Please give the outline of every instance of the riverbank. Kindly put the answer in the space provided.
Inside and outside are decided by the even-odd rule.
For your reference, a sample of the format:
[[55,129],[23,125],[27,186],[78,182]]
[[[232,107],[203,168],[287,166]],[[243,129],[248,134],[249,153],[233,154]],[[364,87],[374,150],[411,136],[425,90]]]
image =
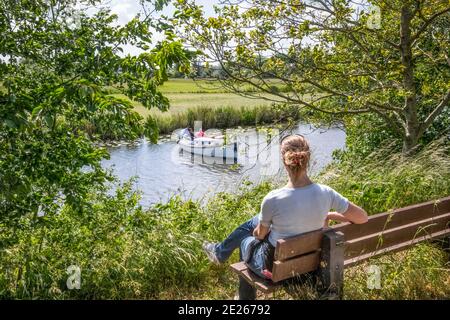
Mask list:
[[[0,240],[5,244],[1,256],[4,273],[0,274],[0,297],[5,298],[75,299],[232,299],[238,281],[227,266],[211,266],[202,252],[201,245],[204,240],[219,241],[238,225],[258,212],[262,198],[275,186],[266,182],[256,185],[245,183],[234,193],[219,193],[204,205],[175,196],[168,202],[156,204],[146,211],[138,204],[139,196],[130,183],[117,190],[114,196],[98,191],[87,195],[93,205],[89,212],[77,213],[67,205],[57,214],[24,224],[13,235],[21,240],[8,246],[9,233],[1,233]],[[448,156],[450,147],[441,140],[429,146],[410,159],[388,151],[379,151],[364,160],[333,163],[313,180],[328,184],[372,214],[415,203],[450,195],[450,161]],[[381,289],[372,291],[366,287],[367,275],[363,265],[345,271],[345,299],[444,299],[450,296],[450,280],[446,254],[434,244],[423,244],[404,252],[370,261],[371,264],[383,265]],[[79,290],[67,290],[67,268],[72,265],[81,269],[81,286]],[[301,298],[314,298],[313,289],[303,288],[297,292]],[[266,298],[288,298],[283,292],[276,296]],[[236,252],[229,262],[238,260]]]
[[156,115],[152,116],[158,127],[160,133],[164,134],[168,134],[179,128],[184,128],[188,126],[193,126],[194,121],[202,121],[202,125],[204,129],[216,128],[221,129],[231,128],[239,126],[258,126],[272,124],[291,123],[300,120],[299,110],[298,106],[279,105],[257,105],[255,106],[240,106],[200,107],[188,108],[175,114],[171,113]]
[[[113,86],[107,88],[111,96],[126,101],[132,106],[132,110],[140,116],[145,127],[151,127],[156,123],[159,134],[170,134],[176,129],[192,126],[196,120],[202,121],[204,129],[215,128],[221,129],[242,126],[273,124],[290,121],[296,121],[300,119],[298,106],[273,105],[281,101],[268,93],[256,92],[254,88],[244,86],[242,90],[252,94],[252,97],[246,97],[225,90],[217,80],[209,79],[194,80],[190,79],[170,79],[158,89],[167,97],[171,107],[164,112],[156,108],[147,109],[141,103],[129,99]],[[91,123],[92,133],[98,133],[100,137],[111,136],[113,132],[108,132],[104,130],[96,130],[98,126],[95,121]],[[286,91],[285,86],[278,81],[268,79],[273,85],[273,91]],[[109,129],[115,131],[111,125]]]

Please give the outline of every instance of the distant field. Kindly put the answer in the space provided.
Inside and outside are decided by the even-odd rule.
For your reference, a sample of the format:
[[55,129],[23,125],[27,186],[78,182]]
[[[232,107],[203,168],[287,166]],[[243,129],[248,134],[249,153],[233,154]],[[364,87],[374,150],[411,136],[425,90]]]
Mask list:
[[[268,96],[267,94],[261,94],[261,98],[257,99],[248,98],[230,93],[166,93],[165,95],[169,98],[170,104],[170,108],[168,112],[162,112],[155,108],[147,109],[138,102],[133,101],[136,111],[145,117],[149,114],[156,115],[169,113],[174,114],[182,112],[189,108],[200,107],[212,107],[210,108],[229,106],[235,107],[248,106],[269,105],[271,102],[264,99],[263,97]],[[112,94],[114,96],[127,99],[126,95],[120,94]]]
[[212,80],[203,80],[181,79],[171,79],[166,82],[159,88],[161,92],[168,93],[199,93],[203,92],[207,93],[222,92],[227,91],[222,87],[218,81]]
[[[170,108],[168,112],[164,113],[155,108],[149,110],[145,108],[138,102],[133,102],[136,111],[145,117],[149,114],[155,115],[170,114],[174,114],[182,112],[189,108],[202,107],[210,107],[212,108],[230,106],[239,108],[242,106],[246,106],[250,107],[268,105],[272,103],[264,98],[270,96],[267,94],[259,94],[260,98],[250,98],[227,92],[224,91],[217,82],[205,80],[177,79],[171,79],[159,88],[169,99],[170,103]],[[122,94],[114,93],[113,96],[120,97],[126,99],[128,98]]]
[[[203,79],[199,80],[185,79],[171,79],[166,82],[159,88],[161,92],[168,93],[227,93],[228,91],[221,85],[219,81],[212,79]],[[267,79],[266,81],[272,85],[281,88],[282,86],[279,80],[273,79]],[[255,89],[249,85],[243,84],[240,90],[247,91],[254,91]]]

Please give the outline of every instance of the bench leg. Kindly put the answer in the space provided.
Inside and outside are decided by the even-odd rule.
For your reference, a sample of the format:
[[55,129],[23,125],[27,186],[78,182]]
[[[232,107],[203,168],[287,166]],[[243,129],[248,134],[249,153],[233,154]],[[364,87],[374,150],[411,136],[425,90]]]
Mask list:
[[319,269],[319,273],[321,284],[320,292],[323,298],[330,299],[342,299],[343,295],[343,280],[344,258],[344,236],[342,232],[337,232],[333,230],[329,230],[324,233],[322,247],[322,255]]
[[239,300],[255,300],[256,298],[256,289],[247,282],[243,277],[239,276]]

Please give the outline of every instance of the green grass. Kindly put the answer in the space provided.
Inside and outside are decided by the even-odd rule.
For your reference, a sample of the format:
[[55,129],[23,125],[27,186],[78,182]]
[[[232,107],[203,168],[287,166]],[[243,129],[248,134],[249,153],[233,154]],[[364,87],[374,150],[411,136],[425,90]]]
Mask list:
[[215,93],[207,94],[203,93],[193,94],[179,93],[177,94],[168,94],[166,95],[169,99],[171,106],[170,112],[177,112],[186,108],[190,108],[194,107],[203,106],[215,107],[226,106],[238,107],[245,106],[268,105],[273,102],[265,99],[270,98],[274,99],[267,94],[258,94],[258,98],[250,98],[231,93]]
[[[270,97],[266,94],[260,94],[260,99],[255,99],[244,97],[231,93],[168,93],[164,95],[169,99],[170,105],[168,112],[162,112],[156,108],[148,109],[142,106],[139,102],[131,101],[136,111],[145,118],[149,115],[155,115],[178,114],[184,112],[189,108],[204,107],[212,108],[223,107],[229,107],[240,108],[244,106],[249,107],[265,105],[269,105],[273,102],[263,99]],[[124,99],[128,99],[125,95],[117,93],[111,95]]]
[[[100,192],[89,193],[89,201],[93,204],[87,213],[78,213],[66,206],[60,214],[53,214],[37,221],[29,217],[22,217],[21,228],[9,233],[0,233],[0,241],[3,245],[0,255],[2,270],[0,274],[0,298],[92,299],[189,299],[232,299],[237,287],[237,277],[225,266],[211,266],[202,251],[201,244],[204,240],[220,241],[237,226],[258,212],[263,197],[275,186],[267,182],[259,185],[244,183],[236,193],[219,193],[204,205],[177,197],[146,210],[137,206],[137,196],[130,184],[118,189],[115,196]],[[447,141],[440,140],[428,146],[414,157],[404,158],[385,150],[357,163],[347,162],[331,165],[314,180],[330,185],[353,201],[367,209],[372,214],[422,201],[440,198],[450,194],[450,147]],[[447,299],[450,295],[448,256],[434,244],[424,243],[406,251],[385,256],[345,270],[344,299]],[[80,290],[66,290],[66,268],[73,264],[80,266],[82,271],[82,285]],[[367,289],[367,275],[365,268],[370,264],[380,265],[382,272],[381,289]],[[316,298],[312,288],[304,287],[297,288],[295,296],[310,299]],[[290,297],[282,290],[274,296],[261,297],[285,299]],[[229,262],[234,262],[238,259],[236,251]]]
[[[193,125],[194,120],[201,120],[205,129],[212,128],[227,128],[239,126],[256,125],[274,123],[291,120],[298,120],[297,108],[293,106],[280,109],[280,107],[274,106],[272,101],[267,100],[266,98],[274,98],[267,94],[257,94],[258,98],[243,97],[239,95],[231,93],[227,93],[183,92],[186,91],[194,91],[196,84],[191,80],[168,80],[165,96],[169,97],[170,109],[166,112],[162,112],[156,108],[148,109],[144,107],[138,102],[132,101],[135,110],[145,119],[151,116],[156,122],[162,135],[173,132],[173,130]],[[113,93],[110,95],[124,99],[128,99],[125,95],[118,93]],[[282,110],[287,111],[286,114],[282,114]],[[170,92],[177,90],[181,92]]]
[[[226,128],[238,126],[254,125],[274,123],[291,120],[299,120],[295,107],[286,107],[290,110],[283,116],[280,112],[280,108],[273,106],[273,100],[282,101],[273,96],[263,93],[252,93],[257,97],[251,98],[228,92],[222,92],[218,86],[217,82],[205,80],[177,79],[169,79],[160,89],[170,101],[170,108],[166,113],[155,108],[149,109],[145,108],[138,101],[131,101],[135,111],[145,119],[150,116],[154,118],[161,134],[167,134],[176,129],[192,125],[194,120],[199,120],[203,121],[204,128]],[[124,99],[128,99],[124,94],[118,93],[112,89],[110,95]],[[278,85],[276,81],[269,79],[274,85]]]
[[[183,79],[173,78],[164,83],[159,89],[162,93],[228,93],[229,91],[220,84],[220,82],[214,79]],[[278,89],[283,91],[284,87],[280,80],[276,79],[266,79],[266,82],[271,85],[278,88]],[[242,84],[239,90],[245,91],[249,91],[254,92],[255,88],[247,84]]]
[[[138,101],[131,101],[137,112],[144,117],[151,115],[174,114],[186,111],[187,108],[206,107],[214,108],[219,107],[234,107],[239,108],[244,106],[249,107],[265,105],[269,105],[273,102],[266,99],[270,98],[280,102],[282,100],[265,93],[253,93],[258,97],[254,98],[245,97],[226,91],[217,81],[205,80],[179,79],[170,79],[159,88],[169,100],[170,104],[170,109],[166,112],[162,112],[156,108],[148,109],[144,107]],[[110,90],[112,96],[118,97],[129,100],[125,95],[120,93],[115,89],[111,87]],[[274,86],[279,86],[275,80],[267,80],[274,83]],[[243,90],[251,90],[244,86]]]
[[189,79],[177,79],[170,79],[161,86],[159,90],[164,93],[212,93],[227,92],[217,81],[210,79],[195,80]]
[[[428,243],[420,243],[411,249],[394,254],[383,256],[377,259],[373,259],[355,267],[345,270],[344,298],[349,299],[365,299],[404,300],[427,299],[448,299],[450,296],[450,267],[448,253],[444,252],[438,243]],[[371,289],[367,288],[368,275],[367,270],[369,266],[379,266],[381,279],[380,284],[380,289]]]

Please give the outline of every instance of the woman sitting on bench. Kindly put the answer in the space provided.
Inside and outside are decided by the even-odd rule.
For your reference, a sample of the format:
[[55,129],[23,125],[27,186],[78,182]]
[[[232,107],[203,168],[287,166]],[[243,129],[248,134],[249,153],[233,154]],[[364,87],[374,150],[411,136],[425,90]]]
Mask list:
[[[240,260],[246,262],[249,268],[260,277],[270,279],[274,252],[277,240],[320,229],[328,224],[328,220],[334,220],[359,224],[367,222],[367,213],[361,208],[352,203],[330,187],[312,182],[306,173],[310,158],[310,149],[308,143],[302,135],[290,135],[281,140],[281,155],[289,180],[286,186],[269,192],[262,201],[260,213],[237,228],[222,243],[205,243],[203,247],[210,261],[216,264],[224,263],[236,248],[240,247]],[[244,279],[240,278],[239,299],[254,299],[257,291],[249,285]],[[333,208],[336,212],[330,212]]]

